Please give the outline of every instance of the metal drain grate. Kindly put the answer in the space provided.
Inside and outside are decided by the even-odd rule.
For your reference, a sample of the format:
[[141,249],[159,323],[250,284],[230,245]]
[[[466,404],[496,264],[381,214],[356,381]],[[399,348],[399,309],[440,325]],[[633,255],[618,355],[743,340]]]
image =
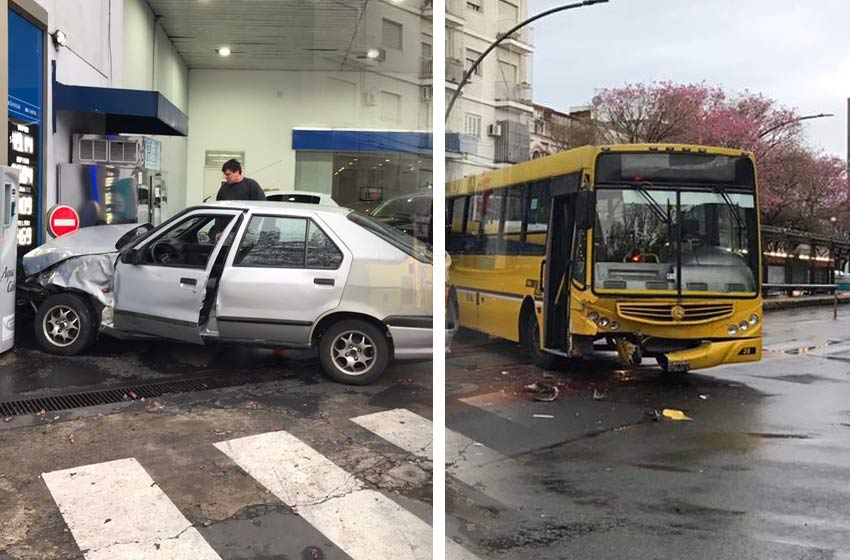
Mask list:
[[280,373],[274,374],[224,374],[187,378],[119,387],[36,398],[0,402],[0,417],[9,417],[40,413],[41,411],[52,412],[133,401],[143,398],[146,400],[170,394],[195,392],[277,380],[281,379]]

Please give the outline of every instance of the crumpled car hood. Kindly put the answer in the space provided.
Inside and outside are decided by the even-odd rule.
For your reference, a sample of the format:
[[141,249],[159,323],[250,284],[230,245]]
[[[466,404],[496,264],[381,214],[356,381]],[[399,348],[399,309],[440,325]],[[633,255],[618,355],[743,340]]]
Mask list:
[[116,244],[120,238],[130,231],[144,224],[132,224],[107,225],[82,228],[74,232],[62,236],[46,243],[27,253],[22,260],[23,269],[27,277],[45,270],[57,264],[74,257],[89,255],[97,255],[117,252]]

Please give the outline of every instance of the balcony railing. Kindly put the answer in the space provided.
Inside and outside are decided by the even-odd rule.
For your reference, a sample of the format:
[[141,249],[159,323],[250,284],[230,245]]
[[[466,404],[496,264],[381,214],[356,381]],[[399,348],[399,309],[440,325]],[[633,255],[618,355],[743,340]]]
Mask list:
[[532,88],[530,84],[524,83],[522,84],[513,82],[501,81],[496,83],[495,97],[496,101],[507,102],[514,102],[526,104],[531,103],[532,97]]
[[[526,26],[514,32],[510,38],[518,42],[529,46],[529,47],[533,46],[533,28]],[[504,36],[509,30],[519,22],[511,18],[497,20],[497,36],[500,37]]]

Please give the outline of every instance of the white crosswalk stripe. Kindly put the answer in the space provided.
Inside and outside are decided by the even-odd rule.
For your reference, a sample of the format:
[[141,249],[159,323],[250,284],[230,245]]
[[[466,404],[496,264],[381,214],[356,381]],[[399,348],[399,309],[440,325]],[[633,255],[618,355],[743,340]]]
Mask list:
[[131,458],[46,473],[42,476],[81,551],[87,560],[144,560],[148,559],[167,560],[220,560],[219,556],[165,494],[137,461]]
[[355,560],[393,559],[432,560],[432,530],[430,526],[379,492],[365,488],[359,480],[287,432],[277,431],[216,443],[216,447],[284,503],[296,509],[301,516]]
[[[353,418],[352,421],[409,453],[432,461],[433,433],[433,425],[431,421],[406,409],[394,409]],[[456,463],[459,456],[458,452],[465,446],[475,446],[472,440],[449,430],[447,434],[447,456],[453,456]],[[446,539],[446,560],[471,560],[477,557],[450,539]],[[448,472],[453,473],[453,465]],[[454,448],[455,454],[449,453]],[[454,461],[446,459],[450,463]]]
[[[355,560],[432,560],[432,526],[380,492],[371,489],[351,474],[288,432],[276,431],[215,443],[215,447],[331,541],[343,552]],[[220,560],[220,556],[161,489],[135,458],[129,458],[46,473],[42,476],[86,560],[124,559],[135,560],[175,560],[189,558],[196,560]],[[354,422],[413,455],[432,460],[432,422],[408,410],[399,409],[353,418]],[[446,560],[479,560],[476,556],[452,540],[446,539]]]

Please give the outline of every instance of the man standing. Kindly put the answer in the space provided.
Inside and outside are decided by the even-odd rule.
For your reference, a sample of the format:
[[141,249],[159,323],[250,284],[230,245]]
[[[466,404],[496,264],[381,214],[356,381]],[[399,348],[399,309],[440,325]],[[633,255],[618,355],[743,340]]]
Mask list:
[[258,183],[252,179],[243,176],[241,163],[234,159],[230,159],[223,165],[222,170],[226,180],[221,187],[216,196],[216,201],[231,200],[267,200],[262,189]]

